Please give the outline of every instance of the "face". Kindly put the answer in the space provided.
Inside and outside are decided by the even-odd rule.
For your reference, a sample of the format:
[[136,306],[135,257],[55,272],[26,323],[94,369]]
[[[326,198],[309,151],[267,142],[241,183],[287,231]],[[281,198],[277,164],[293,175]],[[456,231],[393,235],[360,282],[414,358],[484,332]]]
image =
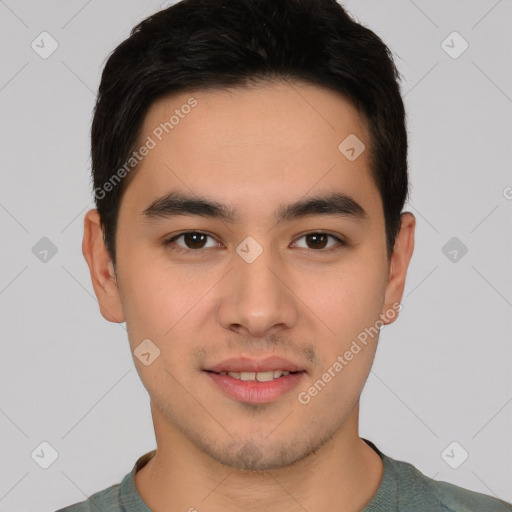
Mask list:
[[[94,234],[95,210],[87,214],[84,247],[103,315],[111,321],[125,321],[136,367],[151,399],[157,437],[165,431],[179,433],[204,453],[229,466],[248,469],[269,469],[289,465],[312,453],[356,420],[358,400],[374,359],[380,325],[390,323],[397,317],[407,266],[412,250],[412,215],[401,232],[399,250],[389,261],[386,252],[386,233],[381,198],[369,171],[368,153],[360,143],[368,145],[367,129],[357,111],[339,95],[313,85],[272,83],[262,86],[220,91],[185,93],[154,103],[146,115],[137,147],[150,146],[130,180],[121,202],[116,239],[117,261],[115,277],[98,233]],[[269,370],[295,372],[277,378]],[[351,144],[340,145],[349,135]],[[244,373],[222,375],[227,370]]]

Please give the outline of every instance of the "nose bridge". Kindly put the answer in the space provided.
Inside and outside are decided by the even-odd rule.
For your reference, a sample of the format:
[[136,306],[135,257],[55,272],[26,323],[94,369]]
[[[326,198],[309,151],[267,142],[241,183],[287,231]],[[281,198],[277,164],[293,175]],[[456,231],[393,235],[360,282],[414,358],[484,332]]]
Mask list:
[[219,322],[226,328],[243,327],[254,336],[260,336],[277,325],[284,327],[289,327],[293,325],[297,317],[296,305],[293,299],[293,295],[286,286],[286,278],[283,265],[278,256],[270,247],[264,248],[254,240],[246,240],[237,247],[237,253],[233,255],[233,269],[230,273],[229,283],[221,300],[219,311]]
[[255,305],[259,302],[269,304],[278,300],[282,292],[281,289],[282,283],[275,275],[279,266],[276,262],[276,258],[273,258],[268,250],[265,255],[262,254],[257,260],[249,264],[244,261],[239,261],[235,267],[234,271],[238,278],[237,295],[239,299],[256,301]]

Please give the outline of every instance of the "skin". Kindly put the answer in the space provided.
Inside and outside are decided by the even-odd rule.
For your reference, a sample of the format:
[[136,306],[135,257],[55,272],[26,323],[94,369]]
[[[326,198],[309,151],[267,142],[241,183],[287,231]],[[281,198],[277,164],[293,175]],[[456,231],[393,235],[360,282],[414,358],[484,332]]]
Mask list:
[[[413,252],[415,217],[407,212],[402,214],[402,226],[391,257],[387,259],[384,216],[381,197],[370,174],[367,150],[351,162],[337,148],[351,132],[368,143],[368,135],[362,118],[350,103],[336,93],[309,84],[270,82],[256,87],[217,91],[188,92],[155,102],[147,113],[139,138],[141,142],[193,95],[198,105],[141,161],[121,201],[116,242],[117,258],[115,271],[104,244],[97,210],[91,210],[85,215],[83,249],[102,315],[111,322],[126,322],[132,352],[147,337],[160,349],[160,356],[146,367],[134,356],[134,363],[150,398],[157,445],[157,455],[135,475],[136,486],[144,501],[154,510],[243,511],[326,511],[330,510],[359,511],[372,499],[382,479],[382,461],[358,435],[359,398],[375,357],[377,335],[305,406],[296,396],[316,382],[361,333],[385,314],[384,325],[395,321],[386,314],[402,299],[408,265]],[[258,359],[274,353],[301,364],[307,371],[298,387],[271,403],[252,405],[229,398],[213,384],[203,369],[227,358],[242,355]],[[238,210],[239,218],[235,223],[190,215],[145,222],[140,214],[151,202],[171,190],[197,193]],[[319,215],[276,224],[273,213],[278,204],[288,204],[314,194],[334,191],[347,193],[367,211],[366,220]],[[234,250],[249,235],[262,246],[263,253],[250,265]],[[195,229],[210,235],[201,248],[182,237],[169,247],[162,244],[165,238]],[[339,244],[331,238],[319,250],[304,233],[327,232],[348,242],[327,254],[326,249]]]

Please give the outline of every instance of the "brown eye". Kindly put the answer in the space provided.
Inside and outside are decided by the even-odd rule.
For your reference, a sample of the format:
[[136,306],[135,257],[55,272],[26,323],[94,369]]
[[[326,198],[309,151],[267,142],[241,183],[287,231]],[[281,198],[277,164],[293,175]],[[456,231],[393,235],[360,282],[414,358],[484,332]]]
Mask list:
[[[168,240],[164,241],[164,245],[168,246],[172,249],[180,251],[183,250],[198,251],[205,248],[214,247],[217,245],[216,243],[211,236],[205,233],[193,231],[182,233],[173,237]],[[213,240],[208,247],[207,245],[208,239]],[[181,243],[176,242],[181,239]]]
[[183,234],[183,240],[187,248],[194,249],[199,249],[203,248],[206,242],[208,236],[202,233],[194,232],[191,232]]
[[[302,246],[303,248],[327,252],[332,249],[334,250],[341,247],[347,245],[344,241],[337,237],[333,235],[326,233],[318,232],[314,232],[302,236],[299,240],[305,239],[306,243],[306,247]],[[335,242],[328,246],[329,242],[329,238]]]
[[326,234],[309,234],[311,235],[306,235],[306,238],[309,248],[318,249],[323,249],[327,245],[328,237]]

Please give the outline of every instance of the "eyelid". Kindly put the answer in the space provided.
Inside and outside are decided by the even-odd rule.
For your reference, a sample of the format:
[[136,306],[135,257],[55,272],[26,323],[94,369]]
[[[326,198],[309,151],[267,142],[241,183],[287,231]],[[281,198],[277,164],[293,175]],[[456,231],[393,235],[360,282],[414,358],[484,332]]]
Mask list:
[[[171,245],[178,239],[187,234],[193,233],[195,234],[204,235],[214,240],[219,243],[214,236],[207,232],[195,230],[187,230],[189,231],[184,231],[167,238],[163,240],[162,244],[166,247]],[[203,252],[207,249],[210,249],[214,247],[209,247],[198,249],[190,249],[185,247],[177,246],[171,250],[178,252],[197,253]]]
[[[309,235],[317,234],[320,235],[327,235],[338,242],[337,244],[326,249],[317,249],[301,248],[311,252],[320,253],[324,253],[342,248],[348,246],[348,242],[342,237],[338,235],[335,235],[326,231],[315,230],[300,234],[297,238],[295,238],[293,243],[295,243],[299,240]],[[175,242],[175,240],[189,233],[193,233],[206,236],[215,240],[219,243],[214,236],[207,232],[195,230],[187,230],[174,235],[169,238],[164,239],[163,244],[166,247]],[[176,248],[171,249],[177,252],[198,253],[203,253],[206,249],[210,249],[214,247],[209,247],[197,249],[190,249],[179,246]]]
[[331,247],[324,249],[319,249],[301,248],[307,251],[321,254],[322,253],[326,253],[343,248],[344,247],[348,246],[348,242],[344,238],[339,235],[335,235],[329,232],[325,231],[318,230],[309,231],[300,235],[296,238],[294,243],[299,240],[309,235],[315,235],[313,234],[321,235],[325,235],[332,238],[332,239],[336,240],[337,244]]

